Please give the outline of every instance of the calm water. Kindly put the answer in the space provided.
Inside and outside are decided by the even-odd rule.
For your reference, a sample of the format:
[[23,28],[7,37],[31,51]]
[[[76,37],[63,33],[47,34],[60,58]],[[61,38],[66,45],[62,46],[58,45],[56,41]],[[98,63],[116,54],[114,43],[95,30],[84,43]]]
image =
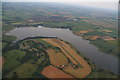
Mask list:
[[40,28],[32,27],[25,27],[23,28],[18,28],[14,29],[8,33],[6,34],[11,35],[17,36],[17,40],[15,41],[21,40],[28,37],[42,36],[47,37],[57,37],[70,43],[75,47],[87,57],[94,63],[98,66],[97,67],[104,69],[107,69],[112,71],[118,74],[118,60],[117,58],[99,51],[98,48],[91,44],[89,44],[89,41],[81,39],[83,38],[73,34],[72,31],[71,31],[68,29],[51,28],[39,27]]

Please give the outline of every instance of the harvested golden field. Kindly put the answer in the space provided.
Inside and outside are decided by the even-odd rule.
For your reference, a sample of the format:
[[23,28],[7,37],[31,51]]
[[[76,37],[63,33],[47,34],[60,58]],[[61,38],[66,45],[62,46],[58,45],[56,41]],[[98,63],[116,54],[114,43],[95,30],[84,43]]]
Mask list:
[[83,67],[81,68],[74,69],[73,67],[69,66],[65,67],[64,70],[66,72],[70,74],[71,75],[75,76],[77,78],[83,78],[87,76],[87,75],[91,73],[92,69],[90,65],[88,64],[86,60],[85,60],[77,53],[76,52],[73,48],[72,50],[72,47],[68,44],[58,39],[42,39],[45,41],[55,46],[60,48],[62,52],[66,55],[67,59],[68,57],[69,59],[73,64],[77,65],[81,65]]
[[49,49],[45,51],[48,53],[48,54],[50,58],[50,63],[56,66],[64,65],[67,64],[68,60],[67,59],[64,55],[63,53],[56,53],[54,49]]
[[74,78],[60,70],[55,67],[51,65],[49,66],[48,66],[45,68],[44,69],[41,73],[42,73],[42,75],[46,76],[48,78]]

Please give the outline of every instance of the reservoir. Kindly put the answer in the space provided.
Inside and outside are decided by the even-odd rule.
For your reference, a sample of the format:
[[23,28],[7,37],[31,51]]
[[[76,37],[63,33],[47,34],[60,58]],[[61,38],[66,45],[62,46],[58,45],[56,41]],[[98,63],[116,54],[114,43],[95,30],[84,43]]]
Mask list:
[[99,51],[98,48],[91,44],[90,44],[88,40],[83,40],[82,37],[76,35],[72,33],[73,32],[68,29],[53,28],[37,27],[19,27],[21,28],[16,28],[12,30],[8,33],[6,34],[8,35],[12,35],[17,37],[16,41],[18,41],[28,37],[42,36],[45,37],[57,37],[72,44],[75,48],[85,56],[90,59],[93,63],[95,63],[98,68],[105,69],[109,70],[117,74],[118,74],[118,62],[119,62],[117,57],[115,57],[109,54],[104,53]]

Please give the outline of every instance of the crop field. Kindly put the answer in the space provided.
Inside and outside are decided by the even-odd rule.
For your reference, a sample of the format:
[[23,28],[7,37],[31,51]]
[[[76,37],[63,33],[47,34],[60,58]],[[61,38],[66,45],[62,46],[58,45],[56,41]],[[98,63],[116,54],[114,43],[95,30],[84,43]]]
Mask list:
[[[84,39],[86,39],[90,41],[90,43],[91,43],[97,47],[99,48],[99,50],[108,54],[110,54],[119,58],[120,56],[119,56],[117,48],[118,48],[118,40],[117,42],[118,38],[117,34],[118,36],[118,32],[117,28],[109,27],[96,26],[95,28],[91,27],[91,28],[86,27],[86,29],[83,29],[82,31],[82,29],[78,31],[76,30],[74,33],[79,36],[80,36]],[[90,31],[87,29],[92,29]]]
[[[39,70],[39,72],[43,72],[42,75],[44,75],[46,77],[51,78],[49,77],[55,78],[53,77],[57,78],[62,77],[62,78],[66,77],[71,78],[71,76],[74,77],[78,78],[82,78],[86,77],[90,72],[91,74],[92,69],[90,65],[77,53],[74,47],[73,47],[69,44],[65,42],[58,39],[45,38],[43,39],[30,39],[24,40],[19,43],[19,49],[10,50],[4,54],[5,61],[3,70],[5,75],[5,77],[10,78],[15,77],[22,78],[26,78],[31,77],[38,76],[38,71],[36,70]],[[52,73],[57,71],[59,72],[55,74],[57,75],[51,76],[53,75],[46,75],[46,70],[48,70],[49,69],[53,69],[49,71],[53,72]],[[54,71],[53,66],[48,68],[45,67],[49,65],[49,61],[52,66],[53,64],[55,69]],[[58,74],[61,74],[59,77]],[[24,64],[21,63],[25,62],[24,63]],[[49,60],[48,62],[48,58]],[[40,73],[39,75],[41,75]],[[64,77],[63,75],[64,73]],[[12,64],[14,65],[11,65]]]
[[[56,39],[42,39],[48,42],[57,47],[59,47],[66,56],[74,65],[74,66],[78,66],[78,68],[74,69],[76,67],[72,67],[69,65],[66,66],[68,67],[64,67],[63,70],[71,75],[73,75],[75,77],[79,78],[83,78],[89,74],[89,72],[90,74],[92,69],[91,66],[79,55],[77,55],[79,54],[75,52],[77,51],[75,51],[66,43],[60,40]],[[80,72],[83,72],[81,74],[77,74]],[[74,61],[75,62],[72,61],[73,59]],[[67,56],[68,55],[70,56]]]
[[56,66],[64,65],[67,64],[68,60],[67,59],[64,55],[63,53],[56,53],[54,49],[49,49],[45,51],[48,53],[48,54],[50,58],[50,63]]
[[77,65],[78,63],[74,60],[72,56],[68,54],[70,53],[66,52],[67,51],[60,46],[61,44],[62,43],[59,44],[53,41],[55,39],[42,39],[45,40],[47,42],[48,42],[55,46],[60,48],[63,53],[67,56],[72,63]]
[[47,67],[42,71],[42,74],[48,78],[74,78],[70,76],[62,71],[51,65]]
[[[8,51],[4,54],[4,60],[3,70],[4,74],[3,74],[5,78],[29,78],[27,77],[32,78],[36,77],[43,78],[85,78],[88,76],[94,77],[94,73],[92,72],[93,68],[93,64],[89,64],[89,62],[81,55],[79,55],[75,48],[70,44],[59,39],[53,38],[41,38],[37,39],[27,39],[20,42],[19,43],[19,48]],[[116,44],[118,44],[114,41],[109,41],[106,43]]]
[[89,70],[86,70],[86,72],[83,68],[79,68],[75,69],[73,67],[69,66],[68,66],[64,68],[64,71],[77,78],[85,78],[86,76],[87,75],[88,75]]

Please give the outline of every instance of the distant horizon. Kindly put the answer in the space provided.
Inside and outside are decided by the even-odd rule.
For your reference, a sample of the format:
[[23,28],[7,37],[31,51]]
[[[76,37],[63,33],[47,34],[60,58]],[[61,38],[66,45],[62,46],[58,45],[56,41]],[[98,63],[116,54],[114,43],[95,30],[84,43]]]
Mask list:
[[25,2],[119,2],[119,0],[2,0],[2,2],[22,2],[20,1]]
[[[118,2],[57,2],[55,3],[60,3],[76,6],[74,5],[79,6],[81,6],[94,8],[98,8],[110,10],[118,11]],[[19,0],[18,1],[10,0],[5,0],[1,2],[20,2]],[[21,0],[21,2],[28,2],[28,1],[24,1]],[[29,1],[30,2],[31,2],[33,1]],[[34,2],[36,2],[35,0]],[[52,3],[51,1],[50,3]],[[40,2],[40,1],[39,0],[39,2]],[[41,2],[42,2],[42,1],[41,0]],[[53,3],[54,3],[54,2],[53,1]]]

